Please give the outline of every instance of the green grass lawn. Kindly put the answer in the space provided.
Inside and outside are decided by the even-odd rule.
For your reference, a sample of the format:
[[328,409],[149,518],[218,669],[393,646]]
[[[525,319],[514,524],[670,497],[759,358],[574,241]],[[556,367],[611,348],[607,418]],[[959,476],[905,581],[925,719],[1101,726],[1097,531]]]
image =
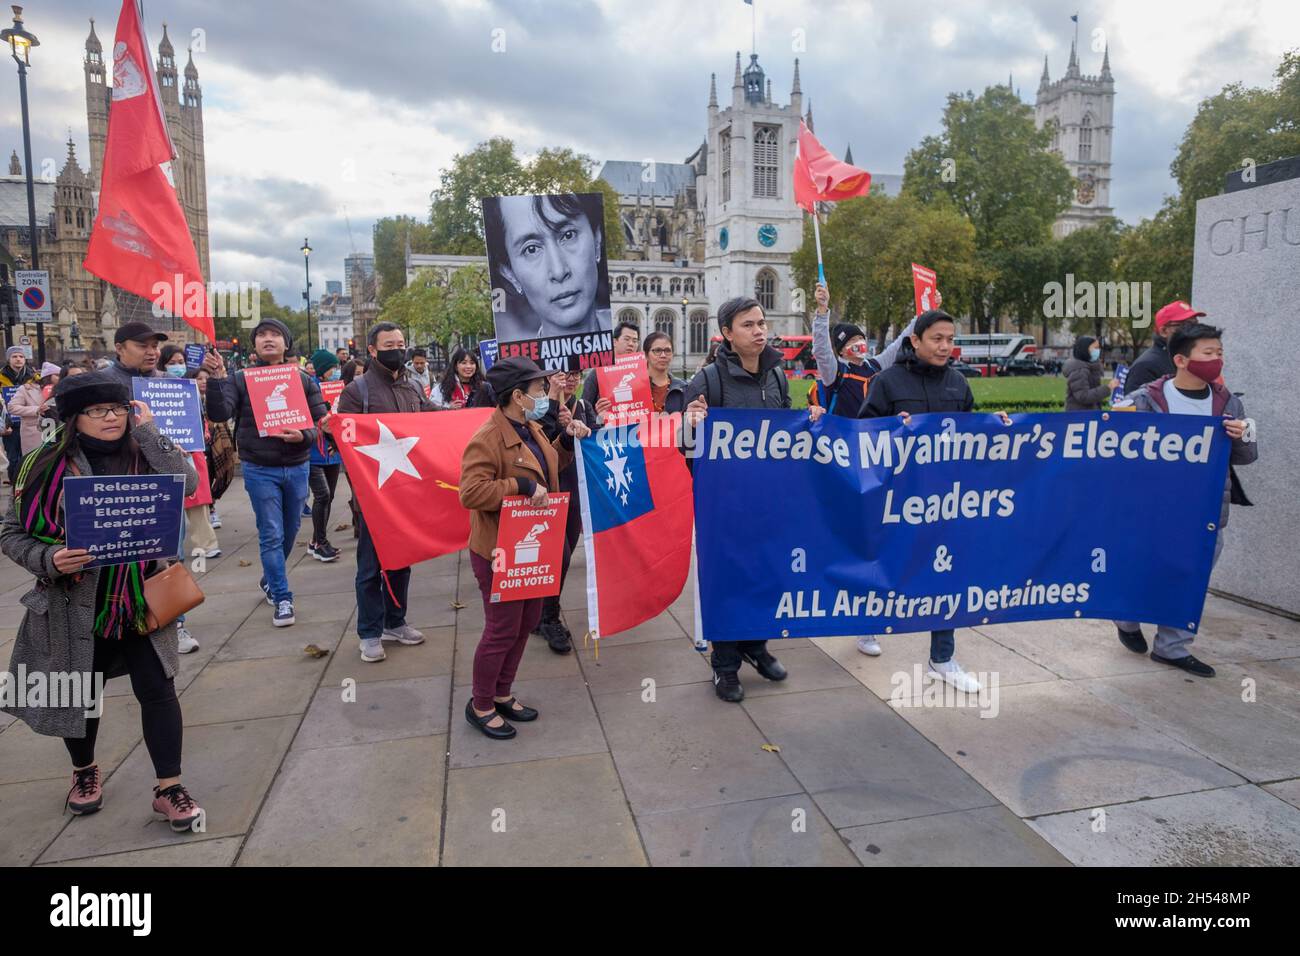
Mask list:
[[[982,378],[967,379],[974,395],[977,409],[984,411],[1006,410],[1012,412],[1045,411],[1061,411],[1064,407],[1065,381],[1061,376],[1004,376],[990,379]],[[807,383],[792,379],[789,385],[793,408],[799,409],[807,407]]]

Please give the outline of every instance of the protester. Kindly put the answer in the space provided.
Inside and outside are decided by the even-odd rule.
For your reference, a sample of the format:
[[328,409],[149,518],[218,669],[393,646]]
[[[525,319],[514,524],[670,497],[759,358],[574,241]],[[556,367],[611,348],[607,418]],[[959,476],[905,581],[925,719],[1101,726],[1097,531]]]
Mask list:
[[[46,383],[42,377],[32,377],[27,379],[13,396],[8,407],[9,414],[17,417],[20,422],[20,458],[24,458],[39,448],[44,440],[41,424],[41,419],[48,399],[45,394]],[[56,370],[57,377],[57,366],[50,366]]]
[[[763,309],[754,298],[738,297],[726,301],[719,307],[718,322],[724,341],[717,350],[715,362],[700,370],[687,387],[684,397],[688,424],[696,426],[703,420],[709,407],[788,409],[791,403],[781,352],[767,344],[767,323]],[[782,681],[788,676],[787,670],[767,649],[767,640],[728,642],[711,642],[715,692],[721,700],[739,703],[744,697],[744,689],[737,675],[742,661],[749,663],[768,681]],[[810,417],[815,422],[823,411],[818,408],[809,408]]]
[[[221,358],[210,351],[203,362],[210,375],[206,403],[209,417],[218,422],[234,419],[245,488],[251,501],[258,531],[263,577],[259,583],[274,610],[272,625],[280,627],[295,623],[293,599],[285,569],[301,520],[302,507],[307,498],[310,448],[316,437],[316,429],[280,429],[261,436],[241,370],[229,377]],[[256,366],[284,364],[293,339],[290,329],[278,319],[265,316],[252,331]],[[299,370],[311,420],[318,422],[327,411],[316,382]]]
[[[1182,323],[1168,339],[1168,352],[1175,367],[1175,374],[1163,376],[1126,396],[1136,410],[1156,413],[1211,416],[1222,419],[1224,428],[1232,442],[1230,462],[1233,466],[1250,464],[1258,458],[1258,447],[1253,437],[1247,442],[1245,414],[1242,401],[1220,382],[1223,364],[1222,331],[1205,323]],[[1191,631],[1162,625],[1157,628],[1151,659],[1205,678],[1216,676],[1214,668],[1191,654],[1189,648],[1195,637]],[[1245,503],[1234,498],[1233,482],[1230,475],[1225,482],[1217,527],[1213,560],[1216,564],[1223,547],[1223,535],[1228,523],[1231,503]],[[1139,622],[1116,622],[1121,643],[1134,653],[1146,653],[1147,645]],[[1153,546],[1159,547],[1158,536]]]
[[[338,560],[341,552],[328,541],[328,524],[342,462],[340,454],[329,434],[322,428],[311,446],[309,484],[312,497],[311,510],[313,533],[307,549],[309,556],[321,562],[328,563]],[[341,375],[336,356],[327,350],[319,349],[312,355],[309,365],[316,370],[315,379],[318,385],[323,381],[337,381]]]
[[1162,377],[1175,374],[1176,369],[1168,351],[1168,340],[1180,324],[1190,322],[1206,314],[1195,310],[1187,302],[1174,301],[1159,309],[1154,317],[1155,331],[1152,343],[1134,362],[1128,370],[1124,385],[1125,394],[1130,395],[1150,383]]
[[[0,370],[0,387],[19,387],[32,377],[32,370],[28,367],[25,354],[22,346],[15,345],[6,349],[6,363]],[[7,478],[11,485],[15,480],[22,461],[20,426],[19,420],[6,414],[3,441],[4,450],[7,461]]]
[[[925,312],[915,318],[912,332],[899,351],[895,364],[873,377],[860,418],[876,418],[898,415],[906,425],[912,414],[939,412],[971,412],[974,406],[974,397],[965,377],[949,365],[956,329],[955,319],[938,309]],[[962,691],[974,694],[982,689],[975,676],[965,672],[953,657],[955,649],[955,631],[950,629],[931,631],[929,673]],[[1005,412],[998,412],[1004,424],[1011,424]]]
[[1112,393],[1113,380],[1102,381],[1101,352],[1098,340],[1093,336],[1081,335],[1076,338],[1071,358],[1063,365],[1066,382],[1065,411],[1099,411]]
[[[640,345],[640,330],[633,322],[621,321],[614,326],[612,351],[615,361],[619,357],[636,353]],[[584,381],[582,392],[583,399],[604,414],[610,406],[610,402],[606,401],[604,408],[600,409],[599,377],[593,368],[587,375]]]
[[194,371],[193,376],[198,387],[204,419],[205,437],[205,455],[213,501],[209,508],[209,521],[212,528],[218,531],[223,525],[217,510],[216,501],[220,499],[233,480],[237,459],[233,439],[228,422],[211,420],[206,409],[207,386],[211,376],[207,368],[201,367]]
[[406,364],[407,378],[413,383],[419,386],[424,393],[429,397],[432,387],[432,374],[428,363],[427,352],[424,348],[417,347],[411,350],[411,358]]
[[471,439],[463,455],[459,500],[470,512],[470,561],[481,592],[485,618],[484,631],[474,656],[472,698],[466,702],[465,719],[491,739],[511,739],[517,732],[510,721],[525,722],[537,719],[538,711],[522,704],[513,696],[512,687],[529,635],[541,616],[542,598],[492,602],[492,554],[496,546],[502,499],[520,494],[540,508],[548,503],[549,490],[558,486],[560,471],[572,455],[572,442],[591,433],[579,419],[571,418],[562,435],[548,442],[540,423],[550,408],[545,386],[547,373],[527,358],[507,358],[495,364],[487,376],[499,401],[497,409]]
[[430,398],[437,409],[456,409],[469,407],[475,394],[483,383],[484,379],[477,354],[463,347],[458,347],[453,352],[445,372],[440,381],[433,386]]
[[[858,326],[848,323],[840,323],[830,326],[829,294],[825,285],[819,284],[815,292],[816,306],[813,322],[813,354],[817,364],[818,384],[810,394],[810,402],[826,408],[829,413],[856,419],[866,398],[870,380],[876,374],[894,364],[899,350],[914,328],[915,317],[889,345],[876,356],[869,355],[866,336]],[[942,297],[936,289],[936,308],[941,307]]]
[[352,358],[350,350],[345,347],[340,347],[334,351],[340,367],[341,368],[346,365]]
[[[358,534],[355,587],[357,600],[357,628],[362,662],[377,662],[386,659],[382,641],[394,641],[406,645],[423,644],[424,635],[406,622],[410,568],[382,569],[364,515],[355,515]],[[368,369],[346,386],[338,401],[336,417],[352,414],[431,412],[435,410],[421,388],[409,379],[404,365],[405,345],[402,330],[391,322],[381,322],[369,327],[367,351],[372,358]]]
[[[59,672],[96,673],[107,679],[128,673],[140,707],[143,737],[157,777],[152,806],[177,833],[191,829],[203,814],[181,783],[182,714],[173,684],[178,667],[176,628],[171,623],[149,633],[146,626],[143,584],[160,562],[141,562],[86,569],[91,557],[87,550],[66,548],[61,484],[65,475],[184,474],[186,493],[193,493],[197,479],[181,451],[160,434],[146,405],[132,400],[130,390],[109,372],[69,377],[55,392],[56,413],[66,427],[26,463],[15,491],[15,502],[0,531],[0,550],[37,578],[37,585],[21,600],[26,609],[13,650],[10,673],[44,674],[52,687]],[[86,716],[90,701],[70,701],[71,706],[4,706],[5,711],[27,723],[35,733],[63,737],[74,769],[66,806],[74,815],[96,812],[103,804],[102,777],[94,756],[100,718]]]
[[114,337],[117,358],[106,369],[131,388],[131,377],[154,377],[158,375],[158,365],[161,354],[161,343],[169,338],[164,333],[155,331],[146,323],[139,321],[130,321],[119,327]]
[[[589,429],[599,428],[595,409],[587,402],[574,396],[581,379],[579,371],[556,371],[548,377],[548,409],[540,423],[546,438],[553,443],[564,434],[569,422],[575,418]],[[562,560],[560,586],[562,592],[574,550],[582,533],[582,524],[576,460],[570,460],[560,470],[558,491],[570,493],[570,506],[566,517],[565,546]],[[572,649],[572,634],[562,618],[560,593],[543,599],[542,612],[538,622],[531,632],[544,638],[553,652],[567,655]]]
[[[349,488],[349,510],[351,517],[351,525],[354,539],[358,539],[360,534],[360,507],[357,501],[350,476],[348,476]],[[350,357],[342,366],[340,376],[345,385],[350,384],[356,376],[365,371],[359,360]],[[345,468],[343,474],[348,475]]]
[[654,412],[674,414],[683,412],[686,404],[684,398],[687,382],[670,374],[674,352],[672,340],[665,332],[655,331],[646,336],[642,347],[646,358]]
[[188,370],[183,346],[170,343],[160,348],[158,366],[160,375],[178,378],[183,378],[187,376]]

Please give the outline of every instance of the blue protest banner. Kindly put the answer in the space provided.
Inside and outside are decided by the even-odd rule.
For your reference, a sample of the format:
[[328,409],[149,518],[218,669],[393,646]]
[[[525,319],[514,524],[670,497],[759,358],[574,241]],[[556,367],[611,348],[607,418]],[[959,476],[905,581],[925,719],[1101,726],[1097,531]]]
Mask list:
[[498,344],[496,339],[484,339],[479,342],[480,355],[483,365],[483,369],[484,373],[491,369],[497,358],[498,352]]
[[[18,386],[5,386],[0,389],[0,394],[2,394],[4,403],[7,409],[18,390]],[[21,417],[14,415],[8,415],[9,424],[14,427],[18,427],[21,423]]]
[[201,452],[205,449],[202,411],[196,382],[190,379],[132,377],[134,397],[148,406],[153,415],[159,431],[181,449],[192,452]]
[[63,484],[66,539],[68,549],[86,549],[96,558],[88,567],[93,567],[178,557],[181,551],[184,475],[148,475],[144,476],[105,476],[65,477]]
[[[1219,418],[1127,412],[1014,415],[1010,427],[991,414],[915,415],[906,426],[897,418],[856,420],[829,415],[810,428],[807,413],[710,409],[694,467],[697,562],[703,637],[714,641],[921,631],[1028,620],[1079,617],[1130,620],[1197,629],[1210,573],[1230,445]],[[1177,492],[1153,517],[1151,495],[1170,489]]]
[[189,343],[184,346],[185,363],[188,368],[195,369],[202,365],[207,352],[207,345],[200,343]]

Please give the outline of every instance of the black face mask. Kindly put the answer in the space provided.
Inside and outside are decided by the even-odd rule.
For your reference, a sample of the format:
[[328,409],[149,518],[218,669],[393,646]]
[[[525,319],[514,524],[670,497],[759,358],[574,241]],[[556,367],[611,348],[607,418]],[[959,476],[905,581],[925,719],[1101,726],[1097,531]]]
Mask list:
[[390,371],[395,372],[401,369],[404,363],[405,351],[404,349],[377,350],[376,357],[378,362]]

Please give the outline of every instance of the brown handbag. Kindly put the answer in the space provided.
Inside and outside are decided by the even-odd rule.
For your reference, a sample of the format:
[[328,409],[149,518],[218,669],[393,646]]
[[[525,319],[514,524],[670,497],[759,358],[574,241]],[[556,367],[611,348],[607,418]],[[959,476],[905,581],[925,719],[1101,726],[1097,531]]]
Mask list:
[[177,562],[148,578],[142,583],[146,607],[146,626],[150,634],[168,625],[203,602],[206,597],[183,562]]

